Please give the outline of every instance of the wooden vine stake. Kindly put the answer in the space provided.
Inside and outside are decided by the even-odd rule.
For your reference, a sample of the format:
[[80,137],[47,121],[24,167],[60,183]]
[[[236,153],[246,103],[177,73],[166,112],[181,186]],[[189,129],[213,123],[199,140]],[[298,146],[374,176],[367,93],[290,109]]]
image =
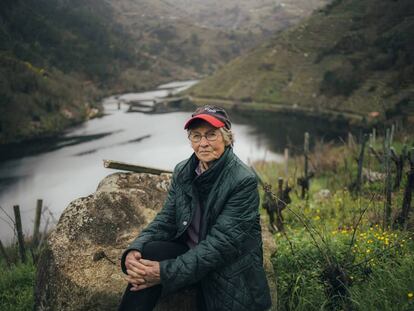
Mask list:
[[385,193],[384,214],[384,218],[383,229],[385,230],[389,227],[391,218],[391,203],[392,195],[391,172],[391,134],[390,129],[387,129],[385,138],[384,143],[384,160],[385,184]]
[[17,234],[19,248],[19,252],[22,263],[26,263],[26,257],[24,241],[21,218],[19,205],[13,205],[15,220],[15,226]]
[[284,154],[285,170],[285,177],[287,181],[289,177],[289,168],[288,170],[289,166],[289,150],[290,149],[286,148],[284,150]]
[[348,143],[348,147],[350,150],[354,150],[355,144],[352,133],[350,132],[348,132],[348,136],[347,141]]
[[42,199],[38,199],[37,201],[35,219],[34,225],[33,240],[33,247],[34,247],[38,246],[39,238],[39,232],[40,226],[41,216],[43,201]]
[[284,230],[284,226],[282,212],[283,210],[286,206],[285,202],[282,200],[284,199],[283,192],[283,178],[278,177],[278,197],[276,215],[276,226],[279,232],[285,231]]
[[362,174],[364,157],[365,149],[368,138],[367,135],[363,135],[362,140],[362,142],[360,152],[358,159],[358,168],[356,181],[355,186],[355,193],[358,194],[359,194],[361,190],[362,180]]
[[396,225],[402,228],[406,229],[409,217],[411,207],[412,195],[414,188],[414,148],[412,148],[408,154],[408,160],[410,165],[410,169],[407,174],[407,182],[404,190],[404,194],[401,212],[400,211],[399,215],[396,220]]
[[390,134],[390,147],[393,143],[395,132],[395,124],[392,124]]
[[304,199],[307,192],[308,192],[309,188],[309,175],[308,168],[309,148],[309,133],[307,132],[305,132],[304,137],[304,174],[302,186],[301,198]]
[[400,155],[397,154],[394,148],[391,148],[391,158],[395,165],[396,169],[396,176],[394,184],[394,190],[398,190],[400,187],[403,175],[404,163],[405,160],[407,156],[407,147],[405,144]]
[[376,130],[377,129],[373,128],[372,133],[372,139],[371,143],[373,147],[376,143]]

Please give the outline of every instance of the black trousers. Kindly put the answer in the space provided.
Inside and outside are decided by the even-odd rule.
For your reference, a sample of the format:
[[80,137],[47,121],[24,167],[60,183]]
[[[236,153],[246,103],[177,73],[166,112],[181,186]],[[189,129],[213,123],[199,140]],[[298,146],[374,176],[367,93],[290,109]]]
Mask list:
[[[138,291],[130,291],[131,285],[129,284],[126,289],[122,298],[118,311],[149,311],[153,310],[161,294],[162,289],[162,285],[158,285]],[[189,250],[187,245],[178,241],[176,242],[155,241],[153,242],[148,242],[144,247],[142,253],[142,258],[157,261],[175,258]]]

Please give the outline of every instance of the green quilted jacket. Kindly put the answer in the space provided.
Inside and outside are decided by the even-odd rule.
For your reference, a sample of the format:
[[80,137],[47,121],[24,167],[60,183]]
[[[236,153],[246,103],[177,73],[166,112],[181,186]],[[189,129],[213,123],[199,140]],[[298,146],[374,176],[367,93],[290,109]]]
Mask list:
[[203,214],[200,230],[200,241],[198,245],[177,258],[160,262],[161,283],[163,288],[163,295],[171,293],[200,281],[204,299],[205,308],[209,311],[244,311],[267,310],[271,305],[270,294],[264,270],[260,221],[258,209],[259,201],[256,176],[234,153],[231,147],[227,147],[222,156],[204,173],[198,176],[194,173],[198,162],[194,154],[188,159],[178,164],[174,171],[171,185],[165,205],[155,218],[139,235],[124,253],[122,264],[125,273],[124,259],[128,251],[134,249],[141,251],[147,241],[169,241],[177,239],[185,233],[192,220],[192,214],[198,202],[203,202]]

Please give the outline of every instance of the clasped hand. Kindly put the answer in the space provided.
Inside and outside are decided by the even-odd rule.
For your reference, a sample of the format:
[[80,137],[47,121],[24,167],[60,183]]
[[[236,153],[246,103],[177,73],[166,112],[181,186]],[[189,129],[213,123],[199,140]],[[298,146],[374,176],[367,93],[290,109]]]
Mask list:
[[146,288],[151,287],[160,283],[160,266],[158,261],[154,261],[142,259],[140,251],[133,250],[128,253],[125,260],[125,265],[127,269],[127,275],[125,278],[126,281],[132,285],[130,291],[138,291]]

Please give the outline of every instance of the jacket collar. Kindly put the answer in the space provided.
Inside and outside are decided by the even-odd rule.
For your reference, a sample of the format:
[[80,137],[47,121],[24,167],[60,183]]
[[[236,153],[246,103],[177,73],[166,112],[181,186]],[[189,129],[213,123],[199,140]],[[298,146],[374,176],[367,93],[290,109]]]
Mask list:
[[233,152],[232,147],[228,146],[222,155],[218,160],[213,163],[211,167],[200,175],[198,176],[196,175],[195,170],[199,162],[198,158],[196,156],[194,152],[190,158],[189,158],[182,168],[178,173],[177,178],[178,183],[182,186],[184,191],[190,195],[191,195],[192,191],[193,182],[197,182],[197,187],[201,186],[206,187],[211,187],[217,179],[228,162],[233,156]]

